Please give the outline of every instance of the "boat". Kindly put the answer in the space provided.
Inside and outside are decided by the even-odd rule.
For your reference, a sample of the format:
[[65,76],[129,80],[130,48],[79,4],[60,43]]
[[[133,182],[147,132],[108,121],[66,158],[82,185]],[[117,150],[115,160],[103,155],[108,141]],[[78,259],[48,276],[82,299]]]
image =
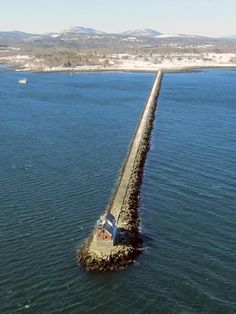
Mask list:
[[21,79],[18,81],[18,83],[23,84],[27,84],[28,82],[29,81],[25,78]]

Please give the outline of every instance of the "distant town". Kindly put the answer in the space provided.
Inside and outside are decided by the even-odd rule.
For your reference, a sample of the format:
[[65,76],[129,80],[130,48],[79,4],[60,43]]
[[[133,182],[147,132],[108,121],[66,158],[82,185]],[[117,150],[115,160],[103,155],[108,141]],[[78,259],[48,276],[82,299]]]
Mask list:
[[217,38],[180,34],[163,34],[157,31],[150,29],[132,30],[117,34],[101,32],[94,29],[82,27],[72,27],[60,33],[30,34],[17,31],[13,32],[0,32],[0,63],[9,65],[14,69],[18,71],[106,71],[110,70],[133,71],[155,71],[159,69],[168,70],[177,70],[200,67],[236,67],[236,37]]

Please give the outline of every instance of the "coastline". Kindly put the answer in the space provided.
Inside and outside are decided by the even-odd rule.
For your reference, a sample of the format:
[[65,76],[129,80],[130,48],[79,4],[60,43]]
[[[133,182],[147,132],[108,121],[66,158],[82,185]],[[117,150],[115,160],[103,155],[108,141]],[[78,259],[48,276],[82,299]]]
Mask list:
[[185,72],[200,71],[206,69],[217,69],[236,68],[236,64],[226,64],[220,65],[214,64],[216,65],[197,65],[178,67],[179,66],[174,67],[158,68],[149,67],[141,68],[134,67],[124,68],[119,67],[105,68],[96,68],[98,67],[91,68],[90,66],[81,68],[77,67],[71,68],[63,68],[59,67],[54,69],[39,69],[41,70],[33,69],[21,69],[12,67],[12,71],[13,70],[17,72],[21,72],[44,73],[62,73],[60,72],[69,73],[82,73],[89,72],[87,73],[106,72],[120,72],[127,73],[125,72],[144,73],[155,73],[160,70],[164,73],[170,73],[174,72],[176,73]]
[[67,67],[59,66],[55,67],[51,67],[43,66],[39,68],[33,66],[29,67],[24,67],[24,65],[19,66],[19,65],[5,62],[7,63],[1,63],[1,65],[6,67],[10,71],[30,73],[61,73],[61,72],[73,74],[76,73],[93,72],[91,73],[102,72],[121,72],[126,73],[124,72],[145,73],[155,73],[161,71],[164,73],[172,73],[172,72],[176,73],[185,72],[200,71],[206,69],[217,69],[232,68],[236,68],[236,63],[223,63],[221,64],[217,63],[207,64],[201,63],[203,64],[179,65],[174,65],[164,66],[158,65],[152,66],[154,65],[146,66],[121,66],[123,65],[117,66],[103,67],[98,65],[94,66],[85,66]]

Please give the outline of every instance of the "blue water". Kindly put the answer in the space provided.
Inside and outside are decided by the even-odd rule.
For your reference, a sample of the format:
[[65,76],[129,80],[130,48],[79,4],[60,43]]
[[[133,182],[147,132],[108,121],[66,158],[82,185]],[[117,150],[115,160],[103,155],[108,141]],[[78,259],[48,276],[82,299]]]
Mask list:
[[[67,73],[28,74],[6,71],[1,67],[0,72],[0,313],[186,313],[236,313],[236,211],[236,70],[231,69],[211,70],[190,73],[166,74],[163,81],[153,133],[151,147],[145,168],[140,204],[141,230],[144,241],[144,251],[133,266],[124,271],[106,274],[85,272],[75,261],[75,250],[89,234],[97,218],[108,203],[115,185],[138,119],[154,78],[154,74],[114,73],[84,73],[71,76]],[[21,85],[16,82],[25,75],[29,80],[29,85]]]

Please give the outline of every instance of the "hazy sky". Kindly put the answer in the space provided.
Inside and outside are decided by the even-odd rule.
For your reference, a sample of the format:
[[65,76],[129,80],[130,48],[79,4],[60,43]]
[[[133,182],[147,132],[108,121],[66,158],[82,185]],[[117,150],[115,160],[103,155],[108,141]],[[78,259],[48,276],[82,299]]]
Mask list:
[[180,33],[206,35],[214,36],[231,35],[236,35],[236,0],[0,0],[0,31],[18,30],[35,33],[63,31],[62,30],[71,26],[83,26],[90,27],[109,32],[120,32],[128,29],[149,28],[155,29],[164,33]]

